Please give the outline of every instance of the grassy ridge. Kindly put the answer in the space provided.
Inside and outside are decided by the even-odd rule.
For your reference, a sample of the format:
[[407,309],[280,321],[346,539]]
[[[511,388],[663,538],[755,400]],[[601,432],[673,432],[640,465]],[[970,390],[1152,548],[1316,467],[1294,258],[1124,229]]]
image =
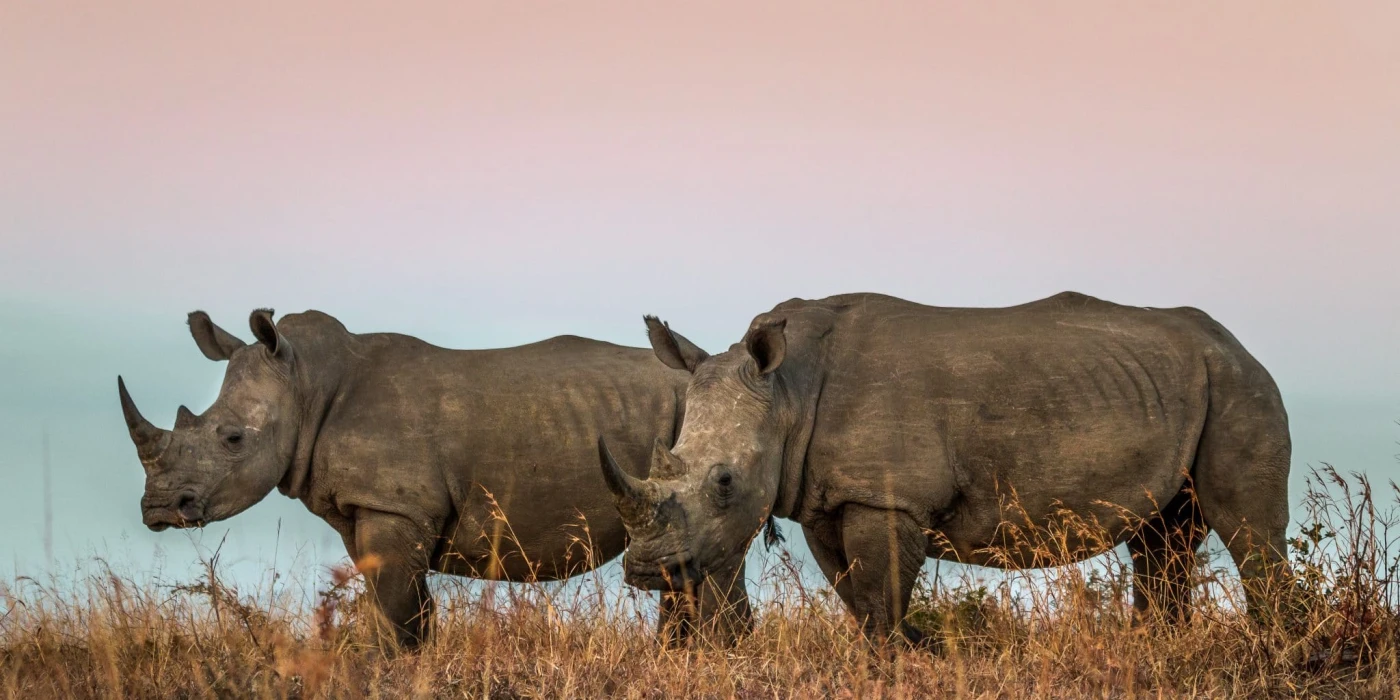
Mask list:
[[[79,586],[52,587],[25,578],[0,588],[0,691],[8,697],[861,697],[1258,697],[1263,696],[1400,697],[1400,580],[1392,530],[1400,493],[1392,483],[1378,496],[1363,477],[1344,478],[1329,468],[1314,474],[1291,549],[1296,595],[1288,610],[1257,621],[1244,614],[1234,569],[1213,569],[1201,555],[1191,621],[1176,629],[1134,623],[1129,565],[1119,561],[1005,576],[993,587],[974,580],[924,582],[912,606],[911,621],[941,639],[942,651],[906,650],[874,654],[827,586],[806,586],[789,558],[780,554],[750,584],[764,593],[756,632],[731,649],[664,650],[642,612],[646,594],[584,587],[514,586],[495,596],[465,581],[440,604],[437,634],[419,653],[385,656],[372,645],[372,620],[353,569],[336,569],[313,602],[240,590],[219,580],[216,558],[201,579],[183,586],[138,585],[97,565]],[[1021,545],[1042,548],[1050,559],[1071,529],[1083,537],[1084,523],[1016,529]]]

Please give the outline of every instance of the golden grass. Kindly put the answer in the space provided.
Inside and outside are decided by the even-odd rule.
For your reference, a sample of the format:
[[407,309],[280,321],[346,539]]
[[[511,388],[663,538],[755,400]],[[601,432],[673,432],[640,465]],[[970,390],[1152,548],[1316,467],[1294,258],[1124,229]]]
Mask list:
[[643,593],[603,586],[489,585],[442,577],[437,631],[432,641],[417,653],[386,655],[375,648],[358,578],[348,569],[335,570],[313,602],[265,592],[250,595],[219,579],[216,555],[200,579],[184,586],[140,585],[99,565],[81,581],[58,585],[22,579],[0,589],[0,691],[8,697],[719,697],[1396,697],[1400,692],[1400,584],[1390,527],[1400,491],[1385,496],[1382,509],[1364,477],[1343,478],[1329,468],[1316,474],[1304,504],[1298,536],[1290,543],[1297,588],[1295,612],[1258,622],[1245,615],[1233,567],[1211,568],[1209,556],[1198,557],[1198,585],[1190,623],[1175,629],[1133,623],[1129,564],[1117,560],[995,577],[993,584],[970,579],[925,581],[917,593],[910,620],[942,639],[942,651],[872,652],[828,587],[803,578],[787,553],[778,550],[749,587],[759,601],[757,629],[732,649],[663,650],[644,611],[655,609]]

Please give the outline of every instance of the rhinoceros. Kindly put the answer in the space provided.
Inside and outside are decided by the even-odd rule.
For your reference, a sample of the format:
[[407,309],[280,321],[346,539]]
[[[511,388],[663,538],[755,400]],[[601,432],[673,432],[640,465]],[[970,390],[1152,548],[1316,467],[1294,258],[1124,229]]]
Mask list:
[[[1273,379],[1228,330],[1198,309],[1130,307],[1070,292],[1009,308],[939,308],[876,294],[841,295],[819,300],[790,300],[754,318],[741,342],[712,357],[653,316],[645,319],[654,352],[666,366],[690,372],[686,415],[673,448],[655,447],[647,480],[621,470],[602,435],[599,460],[632,539],[623,563],[627,582],[640,587],[664,589],[740,562],[752,537],[770,515],[796,520],[818,565],[872,641],[920,634],[903,622],[916,576],[928,556],[1002,567],[1038,567],[1086,558],[1125,542],[1133,557],[1135,609],[1179,620],[1188,611],[1191,555],[1209,529],[1222,536],[1246,584],[1248,606],[1256,611],[1273,572],[1284,571],[1291,441],[1285,409]],[[1011,541],[1007,523],[1053,524],[1066,512],[1101,527],[1102,540],[1074,531],[1050,558]]]
[[[158,428],[141,416],[119,376],[118,385],[123,414],[147,476],[141,506],[144,524],[153,530],[195,526],[232,517],[263,499],[274,489],[299,500],[340,534],[352,560],[365,572],[368,591],[390,625],[380,643],[412,648],[424,640],[431,628],[433,602],[424,580],[429,571],[507,581],[557,580],[589,570],[624,551],[626,536],[607,489],[597,478],[596,434],[604,434],[639,464],[656,444],[670,444],[682,418],[686,374],[659,366],[648,351],[568,335],[509,349],[447,350],[403,334],[354,334],[331,316],[313,310],[274,321],[272,310],[257,310],[249,317],[255,344],[246,344],[197,311],[188,315],[190,332],[206,358],[229,362],[218,398],[202,416],[180,406],[172,432]],[[662,599],[661,624],[671,643],[681,642],[699,623],[750,624],[740,568],[723,601],[707,590],[699,599],[676,594]]]

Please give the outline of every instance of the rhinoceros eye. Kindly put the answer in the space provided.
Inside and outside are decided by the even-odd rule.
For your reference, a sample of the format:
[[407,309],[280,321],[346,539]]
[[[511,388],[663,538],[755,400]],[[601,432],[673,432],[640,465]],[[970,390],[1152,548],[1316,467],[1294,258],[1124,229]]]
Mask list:
[[230,449],[237,449],[241,447],[244,436],[242,429],[234,427],[226,427],[219,428],[219,433],[222,441],[225,446]]
[[722,507],[727,506],[732,493],[734,477],[731,471],[722,465],[716,465],[713,471],[714,488],[717,503]]

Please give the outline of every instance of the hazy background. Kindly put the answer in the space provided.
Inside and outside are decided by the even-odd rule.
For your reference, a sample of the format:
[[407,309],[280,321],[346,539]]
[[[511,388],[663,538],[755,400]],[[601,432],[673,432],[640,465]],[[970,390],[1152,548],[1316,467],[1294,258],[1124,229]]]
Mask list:
[[195,534],[149,533],[139,522],[142,472],[121,420],[114,383],[122,372],[146,415],[167,428],[180,402],[202,411],[215,396],[225,366],[204,360],[189,338],[183,317],[198,307],[244,338],[253,307],[332,312],[353,331],[400,330],[448,347],[506,347],[566,332],[643,345],[642,313],[656,313],[712,352],[738,339],[752,316],[789,297],[875,290],[937,305],[1008,305],[1071,289],[1134,305],[1199,305],[1227,325],[1274,373],[1293,417],[1295,497],[1307,466],[1327,461],[1380,478],[1396,478],[1400,382],[1400,3],[1363,2],[751,3],[325,3],[49,2],[0,0],[0,572],[43,571],[41,432],[52,435],[54,542],[60,567],[97,552],[126,567],[149,567],[161,551],[177,574],[228,532],[224,560],[251,575],[274,560],[304,573],[344,555],[337,537],[298,503],[275,495],[238,518]]

